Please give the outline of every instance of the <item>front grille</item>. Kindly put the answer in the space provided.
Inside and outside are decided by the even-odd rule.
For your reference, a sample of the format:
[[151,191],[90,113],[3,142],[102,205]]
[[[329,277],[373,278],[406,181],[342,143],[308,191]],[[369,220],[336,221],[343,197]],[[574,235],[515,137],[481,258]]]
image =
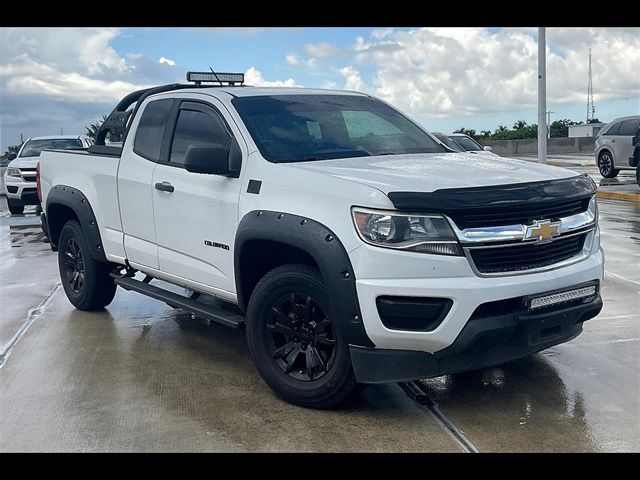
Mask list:
[[35,181],[36,175],[36,169],[34,168],[20,168],[19,170],[22,177],[24,181]]
[[497,206],[467,209],[449,214],[459,229],[522,224],[531,224],[534,220],[555,219],[580,213],[587,210],[590,198],[578,200],[546,202],[535,205],[525,204],[510,206]]
[[477,270],[481,273],[502,273],[546,267],[574,257],[582,251],[587,233],[576,235],[564,238],[560,237],[549,243],[538,244],[534,243],[518,244],[510,244],[506,246],[490,248],[479,248],[469,249],[470,256]]

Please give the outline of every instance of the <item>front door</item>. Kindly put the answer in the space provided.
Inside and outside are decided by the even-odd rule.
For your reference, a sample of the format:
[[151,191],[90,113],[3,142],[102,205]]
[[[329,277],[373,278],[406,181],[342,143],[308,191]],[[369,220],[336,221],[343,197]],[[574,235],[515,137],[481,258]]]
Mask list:
[[218,175],[202,174],[188,172],[183,166],[184,155],[189,145],[203,145],[214,143],[230,146],[234,134],[219,110],[208,103],[183,100],[177,112],[177,117],[166,161],[158,163],[153,175],[155,223],[158,247],[159,269],[164,273],[187,280],[195,288],[203,284],[223,298],[235,299],[235,288],[233,270],[233,245],[238,219],[238,202],[241,180]]

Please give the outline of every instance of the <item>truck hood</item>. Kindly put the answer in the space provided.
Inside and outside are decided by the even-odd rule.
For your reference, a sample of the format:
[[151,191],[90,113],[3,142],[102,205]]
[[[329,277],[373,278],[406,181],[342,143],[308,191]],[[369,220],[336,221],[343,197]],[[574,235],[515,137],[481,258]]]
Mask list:
[[26,157],[22,158],[18,157],[10,162],[7,166],[18,168],[36,168],[39,161],[39,157]]
[[373,187],[387,194],[394,191],[427,192],[443,189],[512,184],[567,178],[577,174],[566,169],[496,156],[488,156],[459,152],[461,153],[438,153],[361,157],[288,164],[294,168],[327,174]]

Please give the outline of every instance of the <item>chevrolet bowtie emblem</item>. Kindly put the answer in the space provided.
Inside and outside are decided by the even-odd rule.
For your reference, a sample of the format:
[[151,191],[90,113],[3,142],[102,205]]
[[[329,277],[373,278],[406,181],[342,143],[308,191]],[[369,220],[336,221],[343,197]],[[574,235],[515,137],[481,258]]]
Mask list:
[[543,220],[541,221],[535,221],[533,225],[526,226],[523,240],[537,239],[537,243],[543,243],[552,241],[553,237],[559,235],[561,222],[552,222],[549,220]]

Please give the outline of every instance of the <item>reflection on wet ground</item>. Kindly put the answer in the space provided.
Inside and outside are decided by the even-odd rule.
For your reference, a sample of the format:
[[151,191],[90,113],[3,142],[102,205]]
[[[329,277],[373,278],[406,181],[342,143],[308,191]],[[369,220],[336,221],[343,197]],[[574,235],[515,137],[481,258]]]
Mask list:
[[[333,411],[316,411],[295,407],[277,399],[258,376],[248,356],[244,333],[206,322],[140,295],[120,290],[109,309],[91,314],[74,310],[60,291],[13,349],[0,374],[0,450],[96,451],[464,451],[447,427],[447,421],[478,451],[640,451],[640,290],[639,207],[635,204],[600,201],[602,240],[608,261],[603,291],[605,306],[600,317],[585,323],[584,333],[576,339],[533,356],[498,367],[420,381],[420,386],[442,417],[437,419],[433,409],[411,399],[397,385],[369,386],[357,399]],[[55,256],[28,225],[36,217],[12,219],[0,216],[0,312],[0,344],[5,344],[24,323],[28,311],[43,299],[58,280]]]

